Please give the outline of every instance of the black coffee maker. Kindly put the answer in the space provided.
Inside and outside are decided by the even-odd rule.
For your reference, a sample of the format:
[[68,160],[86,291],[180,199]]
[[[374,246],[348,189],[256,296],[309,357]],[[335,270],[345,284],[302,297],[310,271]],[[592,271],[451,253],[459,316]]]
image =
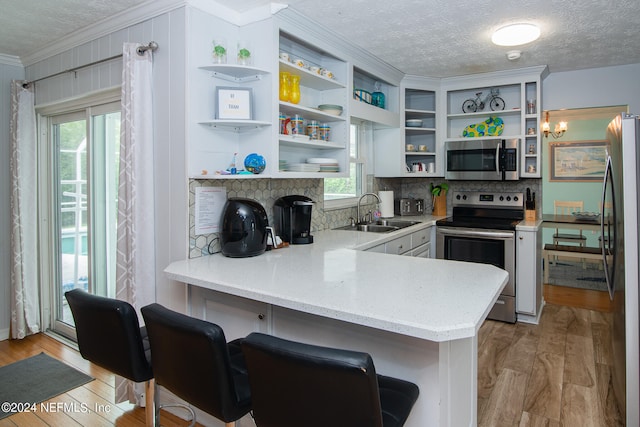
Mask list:
[[274,219],[276,231],[283,241],[292,244],[308,244],[313,243],[313,237],[310,233],[313,201],[309,197],[298,195],[291,195],[278,198],[274,204]]

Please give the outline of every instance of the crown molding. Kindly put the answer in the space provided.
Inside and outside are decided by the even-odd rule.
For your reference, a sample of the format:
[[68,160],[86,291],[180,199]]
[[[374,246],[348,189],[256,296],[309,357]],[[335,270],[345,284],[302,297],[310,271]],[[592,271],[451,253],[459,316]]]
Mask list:
[[208,13],[237,26],[242,26],[267,19],[281,10],[289,7],[285,4],[273,2],[269,4],[253,8],[244,12],[239,12],[228,7],[211,0],[186,0],[189,5],[202,11]]
[[69,50],[85,43],[88,41],[94,40],[114,32],[131,26],[160,15],[182,7],[186,4],[186,0],[150,0],[137,6],[116,14],[103,20],[73,32],[62,38],[45,45],[40,49],[20,58],[25,67],[36,63],[42,60]]
[[0,55],[0,64],[19,67],[23,68],[24,67],[19,57],[11,55],[1,54]]
[[375,69],[377,77],[394,84],[399,84],[405,74],[401,71],[365,50],[344,37],[329,31],[321,24],[309,17],[291,8],[286,8],[279,11],[276,16],[280,22],[280,27],[286,31],[293,31],[293,34],[305,34],[305,40],[310,42],[329,43],[337,49],[339,49],[344,58],[348,58],[352,62],[354,66],[363,70],[370,69]]

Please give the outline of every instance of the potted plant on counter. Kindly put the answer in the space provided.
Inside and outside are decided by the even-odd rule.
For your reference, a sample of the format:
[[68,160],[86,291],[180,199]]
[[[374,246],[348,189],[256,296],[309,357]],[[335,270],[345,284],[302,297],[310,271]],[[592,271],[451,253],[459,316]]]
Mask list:
[[433,205],[433,215],[440,216],[446,216],[446,194],[449,187],[447,183],[442,183],[434,186],[431,182],[430,189],[432,195]]

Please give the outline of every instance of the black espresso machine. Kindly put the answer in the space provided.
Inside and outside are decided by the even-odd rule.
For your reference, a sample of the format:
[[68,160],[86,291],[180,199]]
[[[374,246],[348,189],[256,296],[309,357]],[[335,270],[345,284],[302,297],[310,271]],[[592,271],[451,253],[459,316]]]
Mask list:
[[283,241],[292,244],[308,244],[313,243],[313,237],[310,233],[313,202],[310,198],[300,195],[292,195],[282,197],[276,200],[274,204],[274,220],[277,233]]

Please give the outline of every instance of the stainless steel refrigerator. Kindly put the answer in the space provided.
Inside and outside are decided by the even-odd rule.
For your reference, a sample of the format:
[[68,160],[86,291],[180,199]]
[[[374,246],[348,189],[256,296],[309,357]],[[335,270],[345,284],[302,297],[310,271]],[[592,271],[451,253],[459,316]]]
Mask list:
[[611,333],[612,341],[612,365],[611,380],[615,397],[622,419],[626,419],[626,426],[640,426],[639,408],[640,404],[639,377],[640,367],[639,355],[640,351],[639,336],[639,294],[638,289],[639,277],[638,190],[639,186],[638,173],[640,162],[638,146],[640,142],[640,117],[622,113],[610,123],[607,129],[607,150],[605,174],[601,206],[602,249],[605,266],[605,276],[614,308]]

